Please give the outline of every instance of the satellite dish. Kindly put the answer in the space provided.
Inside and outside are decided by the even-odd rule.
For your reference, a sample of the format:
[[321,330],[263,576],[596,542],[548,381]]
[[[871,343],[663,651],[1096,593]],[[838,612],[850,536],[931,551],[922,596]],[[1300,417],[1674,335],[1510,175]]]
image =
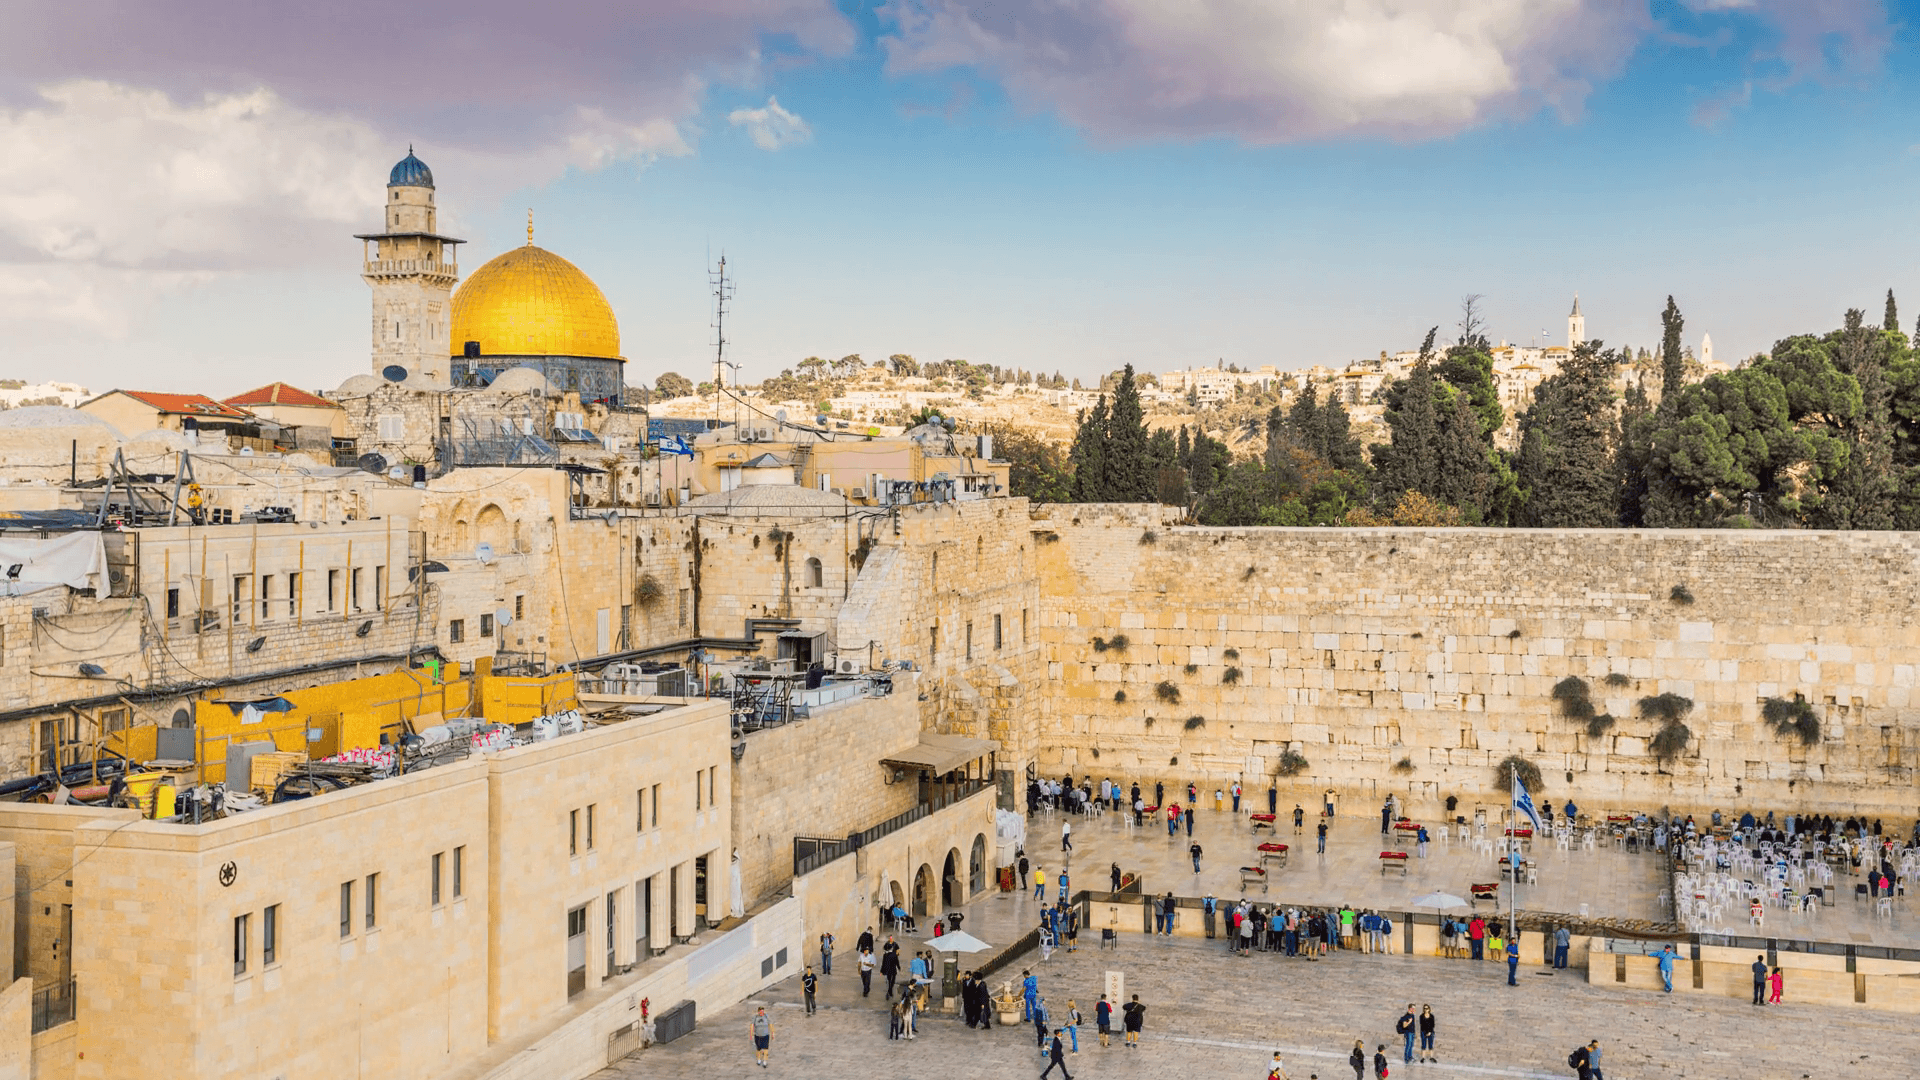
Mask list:
[[775,417],[780,423],[785,424],[788,420],[788,413],[786,409],[782,408],[776,411]]
[[829,422],[829,418],[825,413],[816,415],[816,424],[819,426],[824,426]]
[[495,616],[495,622],[497,626],[504,627],[511,624],[514,620],[512,610],[507,607],[503,606],[496,609]]
[[408,376],[408,369],[401,365],[393,364],[382,368],[381,376],[388,381],[396,383],[403,382]]
[[387,470],[387,476],[391,479],[398,481],[406,481],[409,472],[405,466],[393,466]]
[[491,564],[494,558],[494,551],[492,545],[487,542],[480,542],[475,549],[475,556],[478,562],[483,566]]
[[367,453],[357,458],[357,465],[361,470],[377,475],[384,473],[388,467],[386,459],[380,453]]

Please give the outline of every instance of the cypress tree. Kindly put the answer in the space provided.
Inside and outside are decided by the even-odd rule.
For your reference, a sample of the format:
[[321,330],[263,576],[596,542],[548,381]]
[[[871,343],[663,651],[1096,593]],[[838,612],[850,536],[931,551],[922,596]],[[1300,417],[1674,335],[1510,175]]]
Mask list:
[[1619,518],[1619,488],[1614,471],[1613,444],[1615,439],[1613,374],[1625,358],[1618,352],[1603,352],[1598,340],[1579,345],[1558,374],[1544,381],[1536,391],[1534,403],[1521,417],[1522,442],[1517,464],[1520,482],[1529,493],[1522,520],[1530,526],[1555,528],[1595,528],[1616,526]]
[[1889,289],[1886,296],[1883,320],[1883,329],[1888,332],[1898,332],[1900,328],[1896,303],[1893,291]]
[[1107,458],[1109,497],[1110,501],[1141,502],[1153,500],[1156,486],[1148,433],[1131,363],[1125,367],[1115,390],[1108,420]]
[[1648,490],[1647,466],[1650,458],[1653,427],[1653,408],[1642,381],[1637,380],[1626,389],[1615,433],[1614,472],[1619,512],[1618,525],[1625,527],[1639,527],[1645,524],[1645,512]]
[[1671,294],[1661,317],[1663,332],[1661,352],[1662,374],[1662,393],[1660,407],[1663,412],[1670,412],[1677,405],[1680,391],[1684,384],[1684,360],[1681,342],[1684,320]]
[[1432,488],[1420,490],[1436,499],[1459,508],[1468,522],[1479,523],[1485,521],[1491,468],[1490,449],[1485,441],[1480,414],[1475,410],[1468,394],[1458,390],[1442,390],[1435,403],[1438,426],[1434,447]]
[[1097,502],[1110,501],[1107,473],[1107,432],[1108,410],[1106,400],[1103,394],[1091,410],[1082,410],[1077,432],[1069,453],[1069,462],[1073,468],[1071,491],[1074,502]]
[[1431,367],[1424,359],[1416,362],[1409,376],[1392,384],[1387,391],[1386,419],[1391,435],[1391,443],[1373,446],[1373,458],[1379,479],[1378,491],[1389,508],[1405,491],[1416,491],[1435,497],[1437,445],[1440,437],[1440,421],[1435,399],[1436,387]]

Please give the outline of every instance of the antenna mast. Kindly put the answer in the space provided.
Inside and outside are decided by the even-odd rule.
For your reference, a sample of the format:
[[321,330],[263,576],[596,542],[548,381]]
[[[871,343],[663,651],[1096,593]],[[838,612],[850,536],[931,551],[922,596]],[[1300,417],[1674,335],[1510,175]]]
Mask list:
[[[715,301],[715,313],[712,325],[715,331],[715,346],[714,379],[716,388],[723,393],[726,386],[724,353],[727,343],[724,331],[724,322],[733,293],[734,287],[727,273],[726,258],[723,254],[714,270],[709,273]],[[736,437],[739,432],[738,398],[736,394]],[[716,398],[716,423],[718,403]]]

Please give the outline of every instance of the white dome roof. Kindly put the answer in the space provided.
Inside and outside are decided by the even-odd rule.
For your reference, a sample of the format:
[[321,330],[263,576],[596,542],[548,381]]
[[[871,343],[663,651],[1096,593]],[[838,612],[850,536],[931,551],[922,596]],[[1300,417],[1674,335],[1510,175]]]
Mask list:
[[123,437],[116,427],[98,416],[68,407],[52,405],[37,405],[0,410],[0,427],[21,428],[95,427],[103,429],[116,441]]
[[499,393],[521,393],[536,392],[543,395],[551,395],[555,392],[549,380],[540,372],[530,367],[516,366],[501,373],[486,388]]

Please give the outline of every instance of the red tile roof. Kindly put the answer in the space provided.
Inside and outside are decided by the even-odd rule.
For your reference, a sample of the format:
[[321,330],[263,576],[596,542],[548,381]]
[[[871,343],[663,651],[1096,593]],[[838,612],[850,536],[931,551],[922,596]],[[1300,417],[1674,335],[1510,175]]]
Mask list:
[[336,403],[281,382],[274,382],[262,387],[225,399],[226,404],[241,407],[265,405],[282,405],[312,407],[338,407]]
[[252,415],[241,409],[235,408],[201,394],[179,394],[124,390],[119,392],[165,413],[199,416],[211,416],[232,419],[250,419]]

